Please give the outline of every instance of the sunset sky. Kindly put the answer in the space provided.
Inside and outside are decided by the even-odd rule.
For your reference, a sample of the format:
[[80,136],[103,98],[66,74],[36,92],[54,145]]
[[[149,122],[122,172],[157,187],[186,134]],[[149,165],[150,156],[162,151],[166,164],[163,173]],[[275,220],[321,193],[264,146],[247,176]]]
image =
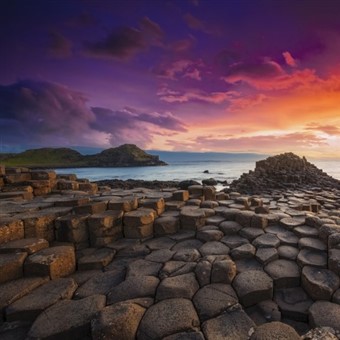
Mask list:
[[88,146],[105,148],[126,143],[134,143],[145,149],[188,151],[253,152],[272,154],[288,151],[316,158],[340,158],[340,1],[333,0],[119,0],[1,0],[0,5],[0,135],[2,148],[49,146]]

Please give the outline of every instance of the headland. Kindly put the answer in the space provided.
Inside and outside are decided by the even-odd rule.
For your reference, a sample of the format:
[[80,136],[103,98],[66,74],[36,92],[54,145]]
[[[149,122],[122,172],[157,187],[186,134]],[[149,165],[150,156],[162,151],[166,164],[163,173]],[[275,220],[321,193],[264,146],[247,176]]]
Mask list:
[[219,192],[211,185],[188,182],[149,188],[133,186],[120,188],[96,184],[72,175],[58,175],[53,171],[0,167],[0,338],[13,339],[198,339],[340,339],[340,182],[330,177],[304,159],[291,154],[284,154],[258,162],[255,169]]

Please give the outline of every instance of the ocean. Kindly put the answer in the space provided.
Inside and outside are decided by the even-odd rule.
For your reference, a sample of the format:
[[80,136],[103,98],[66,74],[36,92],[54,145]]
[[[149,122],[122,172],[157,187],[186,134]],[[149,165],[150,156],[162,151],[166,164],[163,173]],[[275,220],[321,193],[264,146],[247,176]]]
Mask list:
[[[191,158],[189,153],[185,159],[170,159],[160,158],[169,164],[168,166],[146,167],[102,168],[79,168],[55,169],[58,174],[72,173],[76,174],[78,178],[87,178],[92,181],[108,179],[118,179],[122,180],[133,179],[143,180],[180,181],[190,179],[200,182],[204,179],[213,178],[219,181],[228,181],[228,183],[240,177],[243,173],[247,173],[250,169],[254,171],[256,160],[234,160],[230,161],[222,160],[199,160],[194,157]],[[310,161],[314,164],[325,171],[331,176],[340,180],[340,161]],[[208,173],[203,172],[208,171]]]

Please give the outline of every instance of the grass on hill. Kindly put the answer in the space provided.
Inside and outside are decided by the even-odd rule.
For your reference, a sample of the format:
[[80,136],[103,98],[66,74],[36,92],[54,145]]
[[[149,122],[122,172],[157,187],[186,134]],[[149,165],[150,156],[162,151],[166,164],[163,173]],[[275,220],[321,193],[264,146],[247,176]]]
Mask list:
[[77,151],[66,148],[43,148],[37,149],[28,150],[22,153],[13,155],[1,161],[5,166],[22,166],[35,167],[44,166],[55,167],[76,166],[80,166],[85,165],[84,156],[77,152]]

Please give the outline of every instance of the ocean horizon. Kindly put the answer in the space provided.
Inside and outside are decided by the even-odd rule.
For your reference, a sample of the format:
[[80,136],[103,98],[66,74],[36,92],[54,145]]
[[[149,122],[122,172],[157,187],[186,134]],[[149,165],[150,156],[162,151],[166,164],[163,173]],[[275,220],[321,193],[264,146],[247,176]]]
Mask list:
[[[262,155],[248,154],[243,157],[239,154],[235,157],[226,157],[227,154],[220,154],[220,158],[216,153],[215,158],[209,157],[205,154],[198,158],[197,153],[186,153],[184,158],[182,153],[176,158],[174,154],[169,153],[169,157],[162,155],[161,159],[169,164],[165,166],[127,167],[110,168],[110,167],[101,168],[97,167],[87,168],[71,168],[55,169],[58,174],[74,173],[79,178],[86,178],[91,181],[108,180],[112,179],[125,180],[131,179],[151,181],[155,180],[162,181],[179,181],[191,179],[200,182],[205,179],[212,178],[221,182],[227,181],[229,183],[238,178],[243,174],[255,169],[256,161],[266,158]],[[319,160],[311,162],[328,174],[333,177],[340,180],[340,160],[333,160],[327,161]]]

